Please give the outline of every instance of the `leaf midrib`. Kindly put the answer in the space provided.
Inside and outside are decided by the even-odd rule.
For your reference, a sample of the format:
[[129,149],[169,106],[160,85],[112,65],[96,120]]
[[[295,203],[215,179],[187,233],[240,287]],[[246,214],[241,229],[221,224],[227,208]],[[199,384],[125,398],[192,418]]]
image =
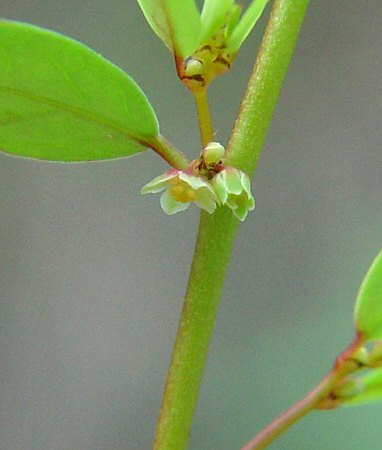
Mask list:
[[90,111],[75,107],[71,105],[49,98],[6,86],[0,86],[0,92],[7,92],[16,96],[22,97],[32,101],[43,103],[56,107],[57,109],[61,109],[79,117],[89,122],[95,122],[126,135],[128,139],[137,141],[146,147],[149,143],[149,139],[146,140],[133,134],[117,123],[111,121],[102,116],[90,112]]

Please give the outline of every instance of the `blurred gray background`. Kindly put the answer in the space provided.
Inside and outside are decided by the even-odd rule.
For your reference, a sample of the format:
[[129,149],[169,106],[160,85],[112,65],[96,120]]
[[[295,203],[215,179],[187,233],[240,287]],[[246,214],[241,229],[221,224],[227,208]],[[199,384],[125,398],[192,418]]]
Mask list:
[[[266,423],[313,387],[330,368],[334,358],[353,338],[353,302],[362,277],[382,243],[382,2],[378,0],[312,0],[291,68],[285,84],[253,186],[258,208],[241,227],[226,283],[191,437],[190,450],[238,450]],[[167,169],[165,163],[150,151],[130,159],[110,162],[66,165],[29,161],[0,155],[0,440],[0,450],[142,450],[150,448],[190,264],[198,220],[197,208],[169,218],[159,208],[159,196],[140,196],[140,186]],[[129,72],[146,93],[157,111],[163,134],[193,157],[199,152],[197,123],[192,99],[177,80],[169,53],[147,26],[135,0],[83,1],[1,0],[0,15],[51,28],[83,41]],[[382,448],[382,403],[369,406],[312,413],[271,447],[276,450],[378,450]],[[265,24],[264,17],[241,53],[232,71],[215,82],[210,92],[218,140],[226,144]]]

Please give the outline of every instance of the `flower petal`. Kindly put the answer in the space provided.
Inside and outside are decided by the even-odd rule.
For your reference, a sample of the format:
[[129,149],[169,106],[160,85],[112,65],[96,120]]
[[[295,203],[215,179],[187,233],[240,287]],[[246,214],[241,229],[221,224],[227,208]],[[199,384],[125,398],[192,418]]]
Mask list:
[[225,204],[226,203],[228,194],[225,185],[223,177],[224,169],[223,171],[216,175],[212,180],[212,185],[217,196],[221,204]]
[[242,221],[246,218],[248,211],[253,210],[255,206],[255,202],[251,192],[250,180],[247,174],[233,167],[226,167],[212,179],[212,184],[221,204],[226,205],[231,209],[234,215]]
[[202,209],[206,211],[211,214],[216,210],[216,200],[217,200],[215,196],[211,196],[211,192],[208,190],[201,188],[203,189],[199,189],[196,193],[196,196],[195,203]]
[[245,204],[240,204],[234,209],[232,209],[233,214],[241,221],[244,221],[248,213],[248,209]]
[[238,200],[239,198],[238,196],[230,195],[227,200],[226,204],[230,209],[234,210],[238,208],[239,206]]
[[162,195],[160,201],[161,206],[164,212],[169,215],[172,215],[178,212],[184,211],[185,210],[189,207],[190,203],[185,203],[179,202],[172,196],[170,191],[166,190]]
[[251,191],[251,184],[249,176],[246,173],[242,172],[241,173],[241,183],[245,191],[248,195],[249,196],[247,197],[252,196]]
[[240,170],[230,167],[228,168],[227,168],[221,172],[224,177],[224,178],[226,189],[229,194],[233,194],[238,195],[243,191],[242,179],[241,175],[242,173]]
[[173,169],[155,178],[141,188],[141,194],[153,193],[157,193],[163,190],[166,186],[169,180],[170,180],[178,176],[179,171]]
[[192,175],[187,173],[183,171],[179,173],[179,179],[180,179],[186,182],[192,189],[197,190],[201,188],[205,188],[209,190],[214,194],[214,193],[212,188],[206,180],[199,176]]
[[251,194],[248,200],[247,205],[249,211],[251,211],[255,209],[255,201],[253,195]]

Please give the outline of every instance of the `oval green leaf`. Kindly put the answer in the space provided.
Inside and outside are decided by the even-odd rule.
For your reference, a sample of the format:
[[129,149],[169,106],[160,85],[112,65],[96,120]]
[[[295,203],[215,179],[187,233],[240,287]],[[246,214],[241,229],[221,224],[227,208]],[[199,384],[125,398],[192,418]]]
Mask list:
[[373,340],[382,339],[382,252],[380,252],[373,262],[366,275],[361,285],[357,298],[355,310],[355,321],[357,330],[368,340]]
[[158,136],[158,124],[154,111],[142,91],[126,73],[83,44],[54,32],[30,25],[11,21],[0,20],[0,150],[19,156],[57,161],[79,161],[100,160],[130,156],[143,150]]
[[204,0],[203,6],[201,14],[201,26],[202,28],[200,40],[200,44],[202,44],[208,40],[212,35],[222,27],[230,11],[234,6],[234,0]]
[[235,27],[229,40],[229,50],[234,54],[236,54],[247,37],[261,16],[269,0],[253,0],[252,2],[243,15],[238,25]]
[[200,14],[194,0],[137,0],[147,21],[153,30],[166,45],[177,57],[184,58],[189,56],[193,53],[197,46],[199,41],[201,28],[200,18]]

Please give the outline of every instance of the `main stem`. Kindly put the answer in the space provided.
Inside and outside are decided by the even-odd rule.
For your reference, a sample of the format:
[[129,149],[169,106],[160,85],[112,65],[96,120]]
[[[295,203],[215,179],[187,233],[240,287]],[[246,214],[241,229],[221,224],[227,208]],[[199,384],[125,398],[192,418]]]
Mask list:
[[181,450],[186,449],[194,410],[196,404],[199,387],[203,372],[210,339],[213,329],[225,274],[230,257],[232,246],[238,225],[238,221],[232,215],[231,211],[225,208],[219,208],[213,215],[203,212],[201,216],[198,237],[190,277],[171,363],[167,379],[154,446],[154,450]]
[[234,166],[251,174],[255,171],[257,164],[281,89],[295,46],[300,29],[302,25],[309,2],[309,0],[275,0],[268,25],[264,36],[254,69],[249,80],[243,102],[230,139],[225,160],[226,164]]
[[[202,211],[194,257],[185,300],[166,384],[153,450],[185,450],[187,446],[193,414],[196,404],[198,393],[223,284],[238,226],[238,222],[227,208],[220,207],[212,216]],[[272,116],[309,0],[276,0],[254,71],[251,77],[229,145],[226,163],[251,172],[255,171],[258,159]],[[207,144],[213,137],[211,122],[200,119],[202,142]],[[199,96],[199,111],[203,110],[205,98]]]
[[[213,215],[202,212],[200,220],[197,242],[179,327],[174,347],[171,366],[168,374],[154,446],[154,450],[181,450],[186,448],[199,387],[204,369],[208,347],[214,324],[225,274],[230,257],[232,246],[238,225],[229,210],[221,208]],[[196,100],[201,134],[201,142],[203,147],[213,140],[213,132],[206,91],[203,89],[194,94]]]

